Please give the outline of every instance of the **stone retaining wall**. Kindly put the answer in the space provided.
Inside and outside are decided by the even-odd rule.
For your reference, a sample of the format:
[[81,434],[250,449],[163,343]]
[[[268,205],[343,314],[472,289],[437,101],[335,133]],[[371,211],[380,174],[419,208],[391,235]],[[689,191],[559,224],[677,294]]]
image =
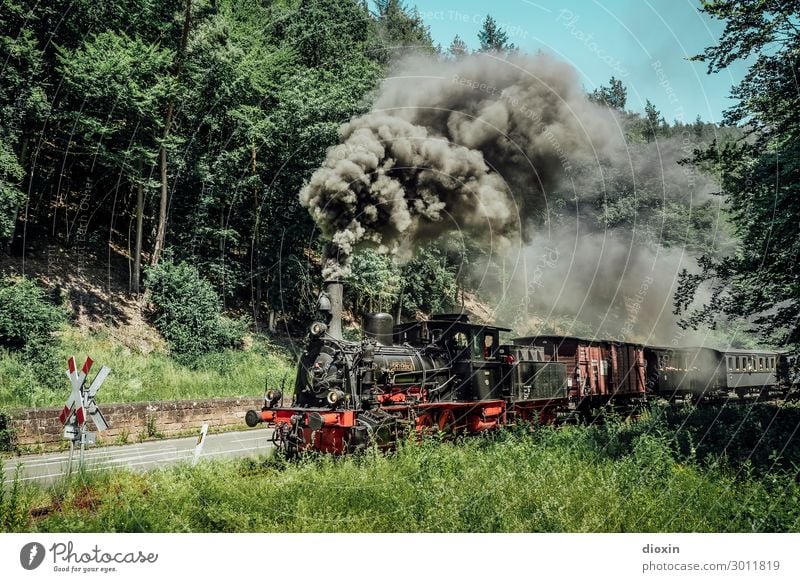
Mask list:
[[[124,441],[133,442],[147,438],[173,436],[199,429],[206,422],[211,427],[219,427],[243,425],[246,410],[262,408],[263,399],[235,399],[222,399],[146,402],[129,404],[113,404],[101,405],[102,412],[109,426],[108,430],[97,433],[98,444],[111,444]],[[35,445],[53,446],[63,442],[63,427],[58,419],[61,408],[21,409],[10,411],[11,426],[15,431],[15,441],[18,446],[27,447]],[[97,430],[90,419],[87,426],[90,431]]]

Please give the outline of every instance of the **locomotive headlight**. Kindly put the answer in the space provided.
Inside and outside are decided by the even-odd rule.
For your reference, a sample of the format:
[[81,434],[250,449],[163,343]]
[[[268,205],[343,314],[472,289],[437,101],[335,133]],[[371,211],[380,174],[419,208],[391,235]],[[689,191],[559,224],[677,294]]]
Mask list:
[[341,402],[344,398],[344,393],[339,390],[330,390],[327,394],[326,399],[329,404],[333,406]]
[[270,389],[266,391],[266,392],[264,397],[265,401],[269,402],[269,406],[273,406],[279,402],[282,398],[282,391],[274,389]]
[[327,330],[327,325],[321,322],[316,321],[311,324],[310,329],[310,333],[314,336],[320,336],[324,334]]

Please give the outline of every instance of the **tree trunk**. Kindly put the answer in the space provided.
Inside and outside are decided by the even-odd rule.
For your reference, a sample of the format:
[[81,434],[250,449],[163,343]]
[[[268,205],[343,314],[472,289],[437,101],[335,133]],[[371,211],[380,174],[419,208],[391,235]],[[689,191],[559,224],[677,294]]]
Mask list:
[[[168,201],[168,183],[166,142],[169,136],[174,114],[175,98],[173,94],[169,99],[165,115],[164,126],[159,154],[161,190],[158,225],[151,265],[156,265],[164,248],[165,243]],[[184,21],[179,51],[176,57],[173,76],[177,85],[181,75],[191,22],[191,8],[192,0],[185,0],[185,8]]]
[[257,332],[259,328],[260,310],[260,305],[262,297],[262,286],[260,256],[260,247],[261,243],[260,230],[260,222],[261,206],[258,194],[259,194],[257,183],[255,181],[257,173],[256,158],[256,150],[254,146],[251,149],[251,168],[254,181],[253,190],[254,215],[255,215],[253,236],[251,246],[251,297],[254,322],[254,327]]
[[141,181],[143,177],[142,175],[143,165],[141,159],[138,164],[138,175],[139,181],[136,188],[136,226],[135,231],[136,235],[132,282],[132,290],[134,295],[138,296],[140,293],[141,252],[142,252],[143,224],[144,196],[144,192],[143,185]]
[[[11,254],[11,249],[16,229],[16,225],[19,215],[20,205],[15,205],[12,214],[11,229],[9,237],[5,248],[6,254]],[[28,146],[29,141],[27,137],[23,139],[20,151],[19,160],[20,166],[24,168],[26,167],[26,162]],[[28,175],[28,173],[26,169],[26,179]]]

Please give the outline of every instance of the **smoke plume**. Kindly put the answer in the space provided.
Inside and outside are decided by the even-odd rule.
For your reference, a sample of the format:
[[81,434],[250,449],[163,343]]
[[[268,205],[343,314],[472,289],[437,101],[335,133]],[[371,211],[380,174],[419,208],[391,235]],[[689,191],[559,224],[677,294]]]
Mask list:
[[610,111],[589,101],[572,67],[542,54],[501,59],[493,55],[474,55],[450,62],[420,58],[404,61],[396,75],[385,81],[372,111],[341,127],[341,143],[329,150],[325,161],[301,192],[301,203],[308,208],[329,243],[324,270],[325,279],[346,277],[354,247],[370,243],[383,252],[408,255],[418,244],[454,229],[502,248],[515,239],[529,237],[532,221],[546,209],[546,195],[578,161],[595,159],[621,130]]

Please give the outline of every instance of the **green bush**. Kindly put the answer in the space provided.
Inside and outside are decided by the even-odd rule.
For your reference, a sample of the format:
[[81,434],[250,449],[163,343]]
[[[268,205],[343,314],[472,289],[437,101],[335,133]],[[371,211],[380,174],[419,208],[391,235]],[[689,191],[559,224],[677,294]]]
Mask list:
[[60,366],[55,354],[57,340],[53,333],[66,321],[66,311],[49,300],[44,290],[33,281],[25,277],[6,277],[0,281],[0,348],[5,349],[21,361],[40,383],[52,387],[58,386],[61,382]]
[[0,346],[13,351],[23,351],[31,346],[54,345],[55,341],[52,334],[66,318],[64,310],[52,304],[46,296],[44,290],[31,280],[25,277],[14,278],[6,277],[0,281],[0,340]]
[[232,320],[221,315],[221,302],[212,285],[200,275],[195,267],[184,262],[176,263],[169,260],[163,260],[158,266],[148,269],[146,275],[146,285],[155,309],[154,324],[168,342],[173,355],[180,363],[194,363],[202,354],[240,346],[246,329],[246,322],[242,320]]
[[11,451],[14,449],[15,437],[15,432],[11,424],[11,416],[6,412],[0,409],[0,451]]

